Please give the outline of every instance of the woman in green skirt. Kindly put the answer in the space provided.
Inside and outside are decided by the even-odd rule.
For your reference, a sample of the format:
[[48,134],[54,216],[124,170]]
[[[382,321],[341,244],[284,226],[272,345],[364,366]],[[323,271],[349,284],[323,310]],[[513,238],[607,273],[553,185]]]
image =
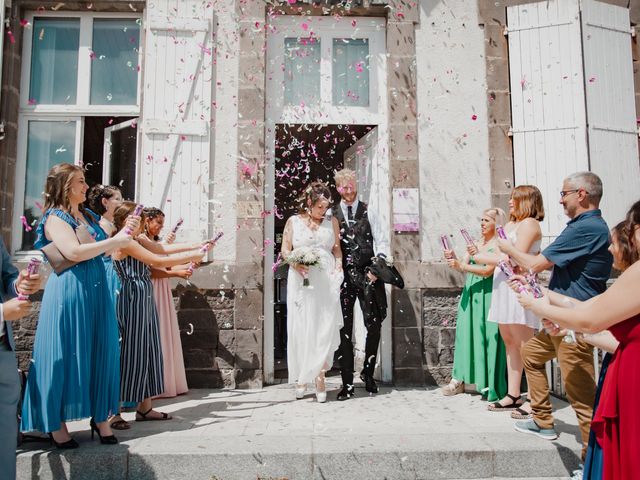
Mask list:
[[[476,390],[490,401],[496,401],[504,397],[507,391],[505,346],[500,336],[497,324],[486,321],[490,305],[492,289],[492,278],[495,267],[475,263],[472,256],[466,254],[462,260],[458,260],[453,251],[445,251],[445,256],[450,267],[456,270],[467,273],[466,280],[458,307],[453,371],[451,382],[441,390],[444,396],[451,396],[464,392],[465,384],[475,384]],[[498,208],[492,208],[484,211],[481,220],[482,243],[477,246],[480,252],[488,252],[497,251],[495,245],[496,225],[503,225],[507,222],[505,212]]]

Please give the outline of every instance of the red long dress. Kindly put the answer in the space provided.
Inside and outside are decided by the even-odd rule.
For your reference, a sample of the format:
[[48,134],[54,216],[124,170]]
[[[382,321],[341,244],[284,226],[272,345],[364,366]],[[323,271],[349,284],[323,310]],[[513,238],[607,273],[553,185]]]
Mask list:
[[605,379],[599,405],[592,423],[592,428],[596,434],[597,440],[603,450],[603,480],[640,479],[640,410],[639,406],[640,390],[640,314],[633,317],[610,328],[611,333],[619,340],[620,344],[611,361]]

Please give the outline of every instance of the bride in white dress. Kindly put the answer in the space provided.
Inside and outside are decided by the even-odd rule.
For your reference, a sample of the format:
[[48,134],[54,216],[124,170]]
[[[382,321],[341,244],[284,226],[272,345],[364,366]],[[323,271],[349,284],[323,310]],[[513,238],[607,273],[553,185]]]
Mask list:
[[[303,398],[307,384],[315,382],[317,402],[326,402],[325,373],[332,363],[334,353],[340,343],[340,330],[343,324],[340,302],[340,288],[343,278],[338,220],[325,215],[331,204],[331,194],[326,185],[320,182],[313,182],[305,190],[300,213],[289,218],[285,226],[281,252],[285,261],[296,248],[309,247],[315,250],[319,258],[318,265],[309,267],[297,263],[290,265],[287,286],[287,331],[288,335],[287,352],[289,383],[296,383],[296,398]],[[308,286],[304,285],[304,277],[308,278]]]

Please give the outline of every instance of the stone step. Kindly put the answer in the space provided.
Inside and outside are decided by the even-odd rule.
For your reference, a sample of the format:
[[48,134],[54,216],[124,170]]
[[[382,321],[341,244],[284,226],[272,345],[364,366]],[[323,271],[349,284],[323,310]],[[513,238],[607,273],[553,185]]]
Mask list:
[[28,443],[21,447],[18,457],[18,479],[86,480],[274,480],[389,479],[396,480],[568,478],[579,462],[581,447],[574,414],[565,402],[554,400],[559,438],[552,442],[516,432],[508,413],[488,413],[485,402],[479,396],[462,395],[443,397],[438,390],[381,388],[379,395],[367,396],[359,388],[355,398],[345,402],[335,401],[337,386],[330,384],[329,402],[318,404],[310,392],[303,400],[295,400],[291,386],[274,386],[255,391],[214,391],[196,390],[175,399],[158,401],[154,408],[174,415],[173,421],[135,422],[133,413],[123,413],[124,418],[131,422],[131,430],[115,432],[121,444],[110,446],[90,440],[87,420],[69,423],[69,429],[81,447],[72,451],[55,451],[46,444]]

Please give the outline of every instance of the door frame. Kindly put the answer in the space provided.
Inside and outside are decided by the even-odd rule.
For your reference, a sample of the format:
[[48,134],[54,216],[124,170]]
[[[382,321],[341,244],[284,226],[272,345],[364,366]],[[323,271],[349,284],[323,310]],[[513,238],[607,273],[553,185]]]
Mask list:
[[[389,200],[387,204],[390,210],[391,200],[389,156],[386,39],[386,20],[382,18],[357,17],[358,29],[354,30],[350,17],[328,21],[326,17],[303,17],[294,15],[271,18],[267,27],[267,67],[265,141],[265,211],[274,212],[275,202],[275,132],[277,124],[375,125],[378,129],[378,152],[381,164],[387,167],[384,187],[388,190]],[[307,21],[325,49],[332,37],[353,38],[355,30],[358,38],[368,37],[370,48],[370,107],[344,107],[332,106],[330,98],[318,107],[306,106],[284,106],[283,72],[279,66],[284,62],[284,38],[301,36],[301,21]],[[264,235],[265,240],[263,305],[264,309],[263,340],[263,375],[265,384],[274,384],[274,310],[273,299],[274,231],[275,223],[274,214],[265,216]],[[382,380],[389,383],[392,379],[391,313],[387,321],[383,323],[381,341],[381,352]],[[323,99],[330,93],[331,77],[331,64],[322,53],[321,58],[321,80]],[[387,218],[390,237],[392,230],[390,212]]]

